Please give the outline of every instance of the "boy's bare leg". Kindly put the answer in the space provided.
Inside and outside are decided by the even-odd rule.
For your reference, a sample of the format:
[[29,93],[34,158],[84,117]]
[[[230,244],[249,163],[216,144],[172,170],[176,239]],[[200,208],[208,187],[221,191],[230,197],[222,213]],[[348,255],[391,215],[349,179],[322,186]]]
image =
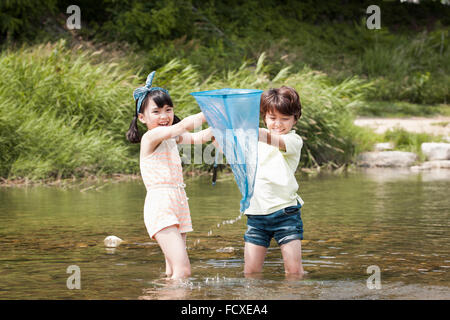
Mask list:
[[257,273],[262,272],[263,265],[267,249],[266,247],[253,244],[254,243],[245,242],[244,257],[245,264],[244,265],[244,273],[246,274]]
[[284,262],[285,271],[287,275],[296,275],[302,277],[304,273],[302,264],[301,249],[301,240],[294,240],[280,246]]
[[166,271],[172,271],[172,278],[182,278],[190,276],[191,272],[190,267],[190,263],[187,252],[186,247],[185,241],[186,237],[181,234],[176,226],[172,226],[158,232],[155,237],[163,252],[166,259]]

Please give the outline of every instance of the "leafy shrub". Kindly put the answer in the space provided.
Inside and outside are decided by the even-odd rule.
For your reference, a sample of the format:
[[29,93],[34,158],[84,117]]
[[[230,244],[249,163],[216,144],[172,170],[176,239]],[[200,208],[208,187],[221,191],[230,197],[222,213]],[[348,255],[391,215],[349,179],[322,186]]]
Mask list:
[[[0,71],[3,76],[0,80],[0,128],[2,143],[0,170],[3,177],[15,178],[26,177],[32,179],[69,177],[119,172],[124,173],[138,172],[139,147],[128,143],[125,139],[125,134],[134,113],[133,90],[144,82],[148,71],[137,74],[130,68],[126,58],[97,62],[99,51],[65,48],[63,41],[52,45],[45,45],[4,52],[0,55]],[[341,164],[349,161],[354,154],[355,148],[352,133],[345,127],[352,126],[351,108],[361,104],[365,92],[370,85],[356,78],[350,78],[336,85],[331,82],[325,74],[306,68],[299,70],[281,69],[274,78],[264,70],[271,66],[265,65],[265,54],[261,54],[256,65],[243,64],[238,69],[214,73],[204,80],[195,66],[183,64],[179,59],[172,60],[157,70],[156,84],[169,90],[175,105],[175,113],[181,117],[201,111],[190,92],[228,87],[237,88],[256,88],[265,89],[287,85],[296,88],[300,94],[303,107],[303,116],[295,127],[304,140],[303,165],[309,166],[332,162]],[[207,165],[196,165],[189,168],[207,169]]]
[[137,159],[129,156],[129,148],[125,142],[123,130],[127,124],[124,116],[130,114],[131,91],[137,84],[136,78],[132,73],[113,62],[96,64],[91,63],[100,52],[71,51],[65,48],[63,41],[53,45],[44,45],[15,52],[3,52],[0,56],[0,72],[3,76],[0,80],[0,131],[2,132],[1,171],[3,177],[25,177],[34,178],[79,176],[104,172],[131,172],[130,166],[136,166]]

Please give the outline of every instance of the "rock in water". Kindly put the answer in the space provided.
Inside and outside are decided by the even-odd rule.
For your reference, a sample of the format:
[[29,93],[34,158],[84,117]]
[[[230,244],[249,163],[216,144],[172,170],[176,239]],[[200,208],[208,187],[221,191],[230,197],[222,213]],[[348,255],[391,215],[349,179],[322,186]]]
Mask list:
[[422,153],[426,156],[428,160],[450,160],[450,143],[422,143],[421,147]]
[[123,241],[123,240],[118,237],[114,236],[109,236],[105,238],[104,241],[105,246],[109,248],[114,248],[119,246]]
[[393,150],[394,148],[394,146],[392,142],[387,142],[383,143],[379,143],[375,144],[374,149],[376,151],[380,151]]
[[418,157],[415,153],[398,151],[382,151],[378,152],[369,152],[361,153],[357,158],[357,165],[364,167],[409,167],[413,165],[418,159]]
[[426,161],[424,162],[420,165],[411,167],[411,170],[416,171],[427,170],[431,170],[450,169],[450,160],[433,160],[431,161]]

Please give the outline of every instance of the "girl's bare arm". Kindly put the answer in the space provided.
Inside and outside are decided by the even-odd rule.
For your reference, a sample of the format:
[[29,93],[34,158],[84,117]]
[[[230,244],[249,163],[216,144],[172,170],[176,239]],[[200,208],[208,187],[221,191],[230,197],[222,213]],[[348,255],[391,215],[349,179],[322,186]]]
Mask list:
[[143,136],[141,140],[141,155],[145,156],[152,153],[162,141],[179,136],[188,131],[190,131],[199,126],[203,124],[206,120],[202,112],[192,115],[187,117],[178,123],[174,125],[165,127],[166,126],[160,126],[146,132]]
[[212,138],[212,132],[211,127],[195,133],[186,132],[179,136],[177,143],[182,144],[202,144],[211,140]]

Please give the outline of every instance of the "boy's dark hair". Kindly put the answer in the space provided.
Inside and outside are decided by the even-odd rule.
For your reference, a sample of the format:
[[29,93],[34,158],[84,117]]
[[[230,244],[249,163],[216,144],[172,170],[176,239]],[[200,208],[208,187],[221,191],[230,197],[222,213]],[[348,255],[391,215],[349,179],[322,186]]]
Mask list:
[[[169,95],[162,91],[158,90],[154,90],[149,92],[143,101],[139,113],[144,113],[145,110],[151,98],[155,103],[160,109],[166,105],[173,107],[172,101]],[[129,128],[126,134],[126,139],[132,143],[138,143],[141,141],[141,137],[139,133],[137,120],[138,122],[137,105],[137,99],[136,101],[135,114],[132,120]],[[176,116],[174,116],[173,124],[177,123],[181,120]]]
[[289,115],[294,115],[295,121],[297,121],[301,116],[301,104],[299,96],[295,89],[287,86],[283,86],[279,88],[272,88],[263,92],[261,96],[260,105],[260,113],[263,120],[264,120],[267,113],[272,113],[275,109],[282,114]]

